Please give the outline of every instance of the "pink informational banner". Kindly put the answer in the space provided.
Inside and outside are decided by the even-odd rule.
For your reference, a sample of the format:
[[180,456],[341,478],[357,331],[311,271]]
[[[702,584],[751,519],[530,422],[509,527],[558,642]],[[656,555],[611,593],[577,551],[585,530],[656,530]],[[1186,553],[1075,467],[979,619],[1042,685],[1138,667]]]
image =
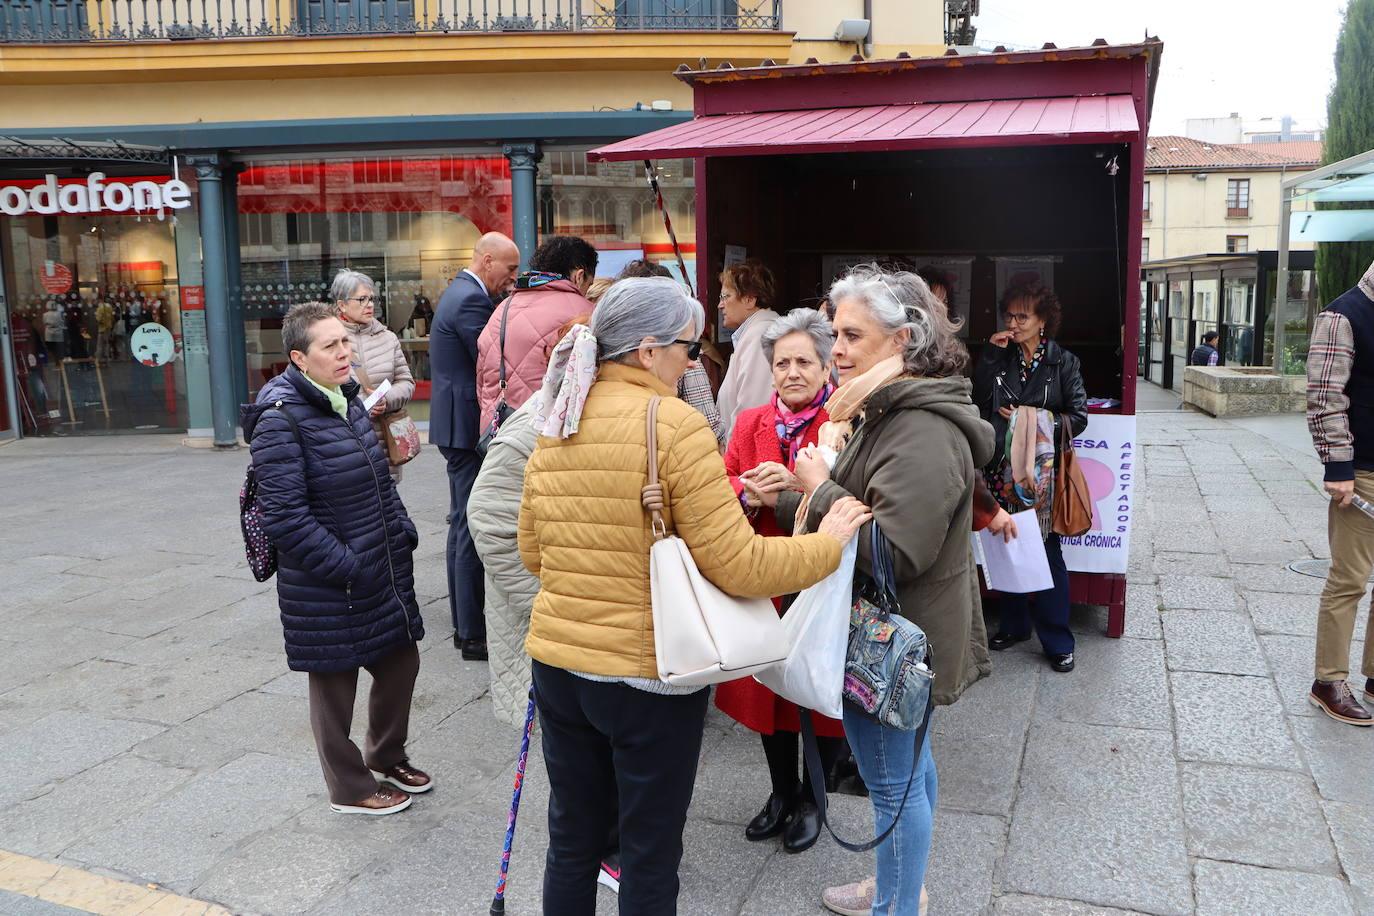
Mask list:
[[1094,504],[1092,529],[1078,538],[1062,538],[1063,555],[1068,569],[1076,572],[1125,573],[1127,569],[1137,463],[1141,454],[1136,447],[1136,417],[1093,413],[1085,431],[1074,440],[1074,447]]

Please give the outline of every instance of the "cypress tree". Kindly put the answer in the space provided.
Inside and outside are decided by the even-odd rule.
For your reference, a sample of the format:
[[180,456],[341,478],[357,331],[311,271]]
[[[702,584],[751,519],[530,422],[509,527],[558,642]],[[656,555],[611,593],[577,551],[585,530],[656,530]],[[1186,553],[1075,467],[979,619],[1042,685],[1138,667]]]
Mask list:
[[[1335,81],[1328,99],[1327,124],[1324,145],[1324,164],[1330,164],[1374,149],[1374,0],[1350,0],[1335,51]],[[1318,244],[1316,266],[1321,302],[1328,302],[1355,285],[1374,259],[1374,243],[1333,242]],[[1369,208],[1370,202],[1331,204],[1331,208]]]

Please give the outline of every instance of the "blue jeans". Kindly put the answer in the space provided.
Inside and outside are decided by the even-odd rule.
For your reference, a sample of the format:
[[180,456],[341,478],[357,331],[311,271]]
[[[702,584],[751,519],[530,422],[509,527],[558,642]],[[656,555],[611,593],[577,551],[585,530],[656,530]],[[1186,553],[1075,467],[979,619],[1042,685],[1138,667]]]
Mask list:
[[999,628],[1001,633],[1019,637],[1028,635],[1033,625],[1045,653],[1049,655],[1060,655],[1072,653],[1075,645],[1074,636],[1069,627],[1070,611],[1070,593],[1069,578],[1058,534],[1052,533],[1044,543],[1054,586],[1050,589],[1030,594],[1003,594],[999,600],[1000,621]]
[[897,815],[910,777],[910,793],[892,834],[876,848],[877,879],[872,916],[918,916],[921,890],[930,852],[938,783],[928,732],[917,762],[914,743],[915,733],[886,727],[846,703],[843,716],[844,728],[873,805],[877,834],[885,831]]

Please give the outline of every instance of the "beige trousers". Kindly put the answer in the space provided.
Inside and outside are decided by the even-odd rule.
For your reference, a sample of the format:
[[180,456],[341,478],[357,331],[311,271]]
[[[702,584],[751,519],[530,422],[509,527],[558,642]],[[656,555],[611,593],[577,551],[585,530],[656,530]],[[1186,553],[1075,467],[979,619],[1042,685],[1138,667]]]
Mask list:
[[[1320,599],[1316,651],[1316,678],[1323,681],[1343,681],[1349,676],[1349,653],[1359,602],[1368,590],[1369,578],[1374,569],[1374,520],[1353,506],[1340,508],[1333,501],[1328,510],[1328,528],[1332,565]],[[1355,494],[1374,503],[1374,472],[1356,471]],[[1374,678],[1374,632],[1366,632],[1361,672],[1367,678]]]

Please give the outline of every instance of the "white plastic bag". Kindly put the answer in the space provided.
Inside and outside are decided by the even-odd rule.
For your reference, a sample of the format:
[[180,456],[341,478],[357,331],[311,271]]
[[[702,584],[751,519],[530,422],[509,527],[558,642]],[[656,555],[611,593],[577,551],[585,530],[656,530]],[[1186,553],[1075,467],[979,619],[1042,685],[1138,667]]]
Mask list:
[[838,569],[820,582],[802,591],[782,619],[782,626],[790,647],[786,660],[754,675],[756,680],[783,698],[831,718],[840,719],[842,714],[842,691],[847,648],[857,541],[855,537],[844,547]]

